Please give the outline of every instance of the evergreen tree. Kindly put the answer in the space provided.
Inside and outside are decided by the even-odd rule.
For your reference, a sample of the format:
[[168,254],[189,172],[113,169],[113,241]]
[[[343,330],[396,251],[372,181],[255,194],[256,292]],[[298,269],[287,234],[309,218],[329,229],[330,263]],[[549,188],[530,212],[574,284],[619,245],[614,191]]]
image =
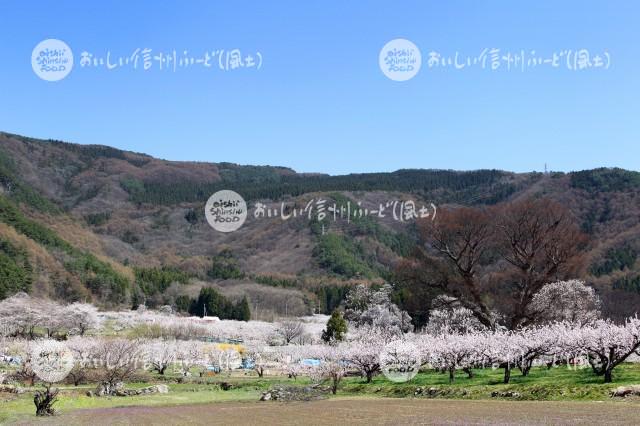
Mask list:
[[193,209],[189,209],[185,215],[185,219],[188,223],[192,225],[192,226],[197,224],[198,220],[198,216],[195,210]]
[[249,321],[251,317],[249,301],[245,295],[242,300],[237,303],[234,310],[234,319],[242,321]]
[[191,299],[186,295],[180,295],[175,298],[175,307],[177,312],[188,312],[191,304],[196,302],[194,301],[196,300]]
[[234,309],[233,305],[221,294],[213,288],[209,287],[206,287],[201,289],[198,299],[193,302],[189,310],[189,313],[200,317],[209,316],[216,316],[222,319],[233,319]]
[[24,249],[16,246],[4,239],[0,239],[0,300],[10,296],[18,292],[30,292],[33,280],[33,268]]
[[347,331],[347,323],[340,311],[334,310],[330,318],[327,323],[326,329],[322,333],[322,340],[326,342],[338,341],[342,341]]
[[225,248],[214,257],[212,261],[212,267],[207,273],[210,278],[217,279],[238,279],[243,277],[244,275],[239,268],[237,261],[231,249]]

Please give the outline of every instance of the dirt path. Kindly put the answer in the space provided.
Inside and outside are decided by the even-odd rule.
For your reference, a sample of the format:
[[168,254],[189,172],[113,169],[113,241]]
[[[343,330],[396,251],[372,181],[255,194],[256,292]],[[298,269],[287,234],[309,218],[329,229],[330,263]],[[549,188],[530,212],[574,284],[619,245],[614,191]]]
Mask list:
[[640,424],[640,402],[533,402],[402,399],[349,399],[345,398],[310,402],[282,403],[273,402],[261,403],[221,403],[202,405],[186,405],[170,407],[130,407],[82,410],[66,414],[42,422],[48,424],[71,425],[81,424],[98,425],[155,425],[166,424],[197,425],[201,424],[214,425],[263,425],[267,424],[290,425],[320,425],[353,424],[361,425],[382,424],[464,424],[471,425],[488,424],[537,425],[560,424],[615,425],[622,424],[635,425]]

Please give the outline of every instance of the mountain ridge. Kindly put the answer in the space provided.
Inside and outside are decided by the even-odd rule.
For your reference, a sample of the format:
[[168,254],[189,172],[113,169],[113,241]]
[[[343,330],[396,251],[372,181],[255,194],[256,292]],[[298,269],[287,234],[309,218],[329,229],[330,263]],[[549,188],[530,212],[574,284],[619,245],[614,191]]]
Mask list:
[[[393,269],[411,244],[414,234],[411,224],[399,224],[387,219],[346,225],[326,223],[324,235],[313,222],[260,220],[250,217],[244,227],[228,236],[213,231],[203,218],[204,201],[217,189],[233,189],[243,195],[252,207],[255,202],[301,204],[317,197],[374,206],[392,198],[440,205],[489,205],[528,196],[545,196],[568,205],[594,242],[589,249],[590,266],[601,272],[586,277],[605,292],[617,285],[634,304],[640,291],[640,277],[637,255],[640,251],[640,173],[621,169],[603,168],[567,173],[518,173],[496,170],[459,171],[426,169],[402,169],[394,172],[335,175],[299,173],[282,166],[245,166],[229,163],[175,162],[101,145],[82,145],[34,139],[0,132],[0,195],[2,212],[0,240],[19,248],[26,247],[32,275],[31,291],[44,296],[71,300],[81,298],[103,304],[127,304],[136,289],[154,287],[143,283],[141,269],[177,269],[189,275],[191,285],[159,284],[145,296],[151,305],[172,301],[182,290],[192,296],[202,286],[214,285],[233,298],[249,294],[266,300],[265,287],[276,288],[292,297],[302,313],[329,292],[338,293],[353,280],[384,281],[392,278]],[[212,265],[223,250],[228,250],[241,277],[232,279],[211,275]],[[24,270],[23,257],[7,245],[5,257],[15,272]],[[47,230],[72,246],[64,249]],[[271,314],[280,313],[276,306]]]

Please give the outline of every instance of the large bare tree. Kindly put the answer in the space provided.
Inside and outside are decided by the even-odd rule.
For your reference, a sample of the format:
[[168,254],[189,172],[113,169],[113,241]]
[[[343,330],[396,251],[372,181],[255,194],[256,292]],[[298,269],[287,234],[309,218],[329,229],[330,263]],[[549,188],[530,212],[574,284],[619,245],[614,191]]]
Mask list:
[[547,283],[570,277],[577,272],[582,262],[581,253],[586,242],[586,237],[580,230],[572,214],[565,206],[546,198],[530,198],[500,205],[495,208],[495,228],[498,251],[509,267],[507,276],[513,285],[510,325],[513,328],[526,324],[533,320],[530,316],[528,308],[534,295]]
[[[492,228],[491,216],[486,210],[461,207],[456,209],[447,209],[440,212],[437,221],[424,221],[419,224],[419,229],[423,240],[432,251],[450,265],[450,275],[447,280],[446,290],[450,292],[470,309],[483,324],[489,327],[494,327],[494,321],[489,308],[481,291],[478,275],[481,260],[491,246]],[[429,259],[427,254],[425,260]]]
[[528,308],[534,295],[547,283],[571,277],[581,266],[581,250],[587,238],[581,233],[571,212],[565,207],[546,198],[527,198],[490,207],[463,207],[442,209],[435,221],[427,220],[419,223],[418,227],[423,245],[413,261],[418,267],[437,272],[438,282],[436,286],[443,292],[455,297],[466,307],[470,309],[483,325],[494,328],[496,319],[494,311],[499,311],[510,328],[516,328],[531,322],[531,312]]

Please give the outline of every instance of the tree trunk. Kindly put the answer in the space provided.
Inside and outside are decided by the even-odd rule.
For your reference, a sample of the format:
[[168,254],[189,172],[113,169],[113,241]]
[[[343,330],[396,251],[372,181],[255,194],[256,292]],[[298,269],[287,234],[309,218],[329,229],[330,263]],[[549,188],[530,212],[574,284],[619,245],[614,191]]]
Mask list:
[[449,371],[449,383],[453,383],[455,379],[455,368],[450,368]]
[[510,381],[511,371],[511,367],[508,363],[504,368],[504,378],[503,382],[504,384],[508,384]]
[[373,375],[373,371],[367,371],[366,374],[366,383],[371,383],[372,381]]
[[492,318],[491,312],[487,305],[484,302],[481,294],[476,285],[475,280],[475,276],[463,273],[464,279],[464,283],[467,288],[471,294],[477,309],[471,309],[477,319],[484,325],[489,329],[493,329],[496,326]]
[[612,369],[607,368],[604,372],[604,382],[607,383],[611,383],[612,381]]
[[55,388],[52,392],[49,384],[44,391],[36,391],[34,398],[34,403],[36,407],[36,416],[51,416],[55,414],[55,409],[54,411],[53,405],[57,401],[57,397],[59,390]]
[[520,369],[521,369],[522,376],[528,376],[529,373],[532,367],[533,360],[527,360],[523,362]]

